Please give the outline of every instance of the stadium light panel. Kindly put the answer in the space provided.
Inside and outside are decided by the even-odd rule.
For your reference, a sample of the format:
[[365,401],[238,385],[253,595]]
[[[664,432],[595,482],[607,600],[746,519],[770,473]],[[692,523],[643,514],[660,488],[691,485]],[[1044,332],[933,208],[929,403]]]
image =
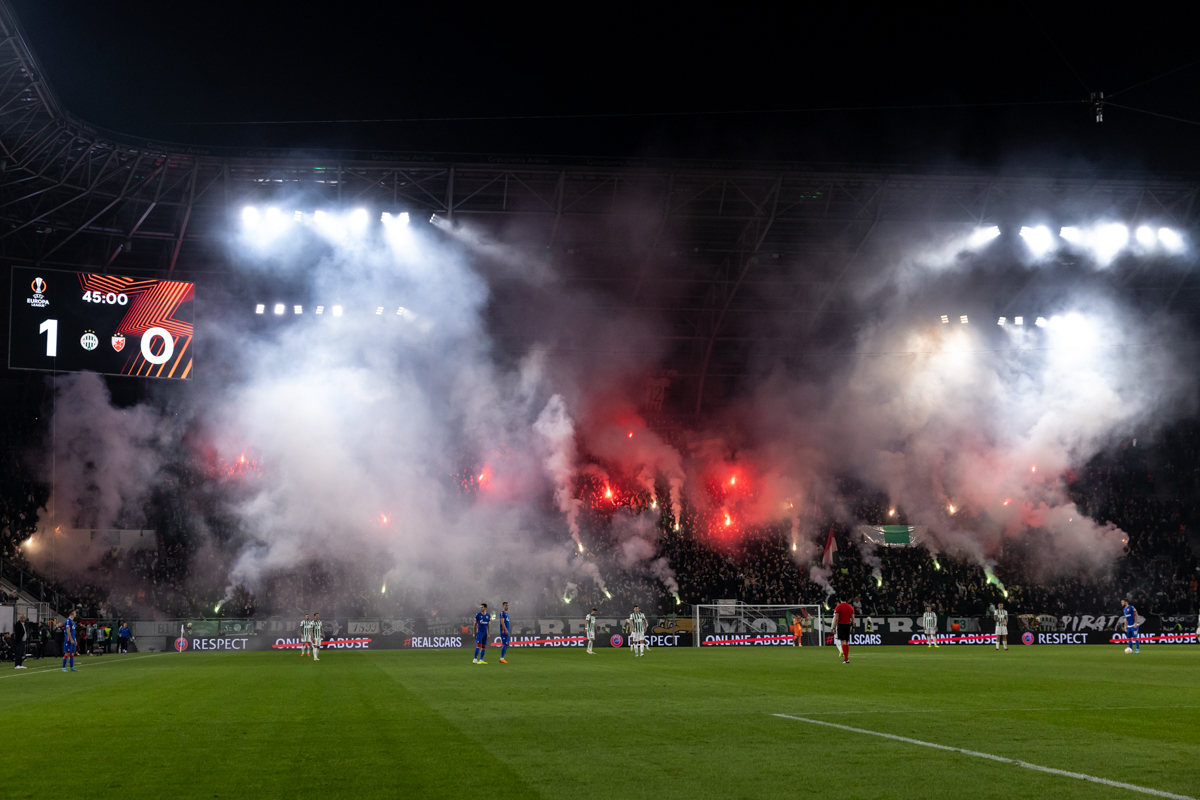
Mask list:
[[1019,326],[1023,326],[1023,316],[1015,316],[1013,321],[1015,325]]
[[1046,322],[1045,318],[1039,316],[1035,320],[1035,325],[1039,327],[1045,327],[1047,323]]
[[256,304],[255,313],[260,315],[264,313],[265,309],[265,304]]
[[349,221],[352,229],[358,232],[362,232],[367,226],[369,220],[367,211],[363,207],[355,210],[350,214]]
[[303,309],[302,305],[294,305],[294,314],[299,315],[303,313]]
[[1104,264],[1109,263],[1127,244],[1129,240],[1129,230],[1125,225],[1118,223],[1112,223],[1099,226],[1095,229],[1093,247],[1097,260]]
[[1177,253],[1183,251],[1183,238],[1179,233],[1169,228],[1164,227],[1159,229],[1157,233],[1158,239],[1169,252]]
[[318,305],[317,307],[316,305],[315,313],[318,315],[323,315],[324,311],[324,306],[322,305]]
[[303,220],[303,215],[301,211],[295,210],[293,216],[293,220],[299,222]]
[[277,315],[282,315],[285,311],[285,305],[282,303],[277,303],[274,307],[274,313]]
[[384,311],[384,307],[377,307],[376,314],[377,315],[382,315],[383,311]]
[[399,307],[396,313],[398,315],[403,315],[405,310],[404,307]]
[[1021,227],[1019,234],[1025,241],[1032,254],[1036,256],[1042,256],[1050,252],[1054,247],[1054,240],[1048,228],[1043,225],[1032,227]]
[[1146,247],[1153,246],[1158,239],[1153,229],[1148,226],[1143,225],[1138,227],[1135,234],[1138,243]]
[[998,325],[1003,327],[1006,323],[1006,317],[1002,316],[998,318]]
[[242,219],[244,224],[248,227],[256,227],[260,220],[260,215],[258,209],[253,206],[246,206],[242,212]]
[[998,226],[990,226],[976,228],[969,238],[968,243],[970,247],[979,247],[987,243],[1000,235],[1000,230]]
[[949,323],[949,319],[948,315],[941,315],[940,319],[943,324],[947,324]]
[[332,312],[333,316],[337,317],[341,317],[343,314],[343,307],[340,305],[334,305],[332,308]]
[[1065,240],[1074,244],[1081,242],[1083,238],[1082,232],[1078,228],[1070,226],[1065,226],[1060,229],[1060,237]]
[[960,323],[963,324],[968,324],[968,316],[966,315],[961,315],[960,318]]

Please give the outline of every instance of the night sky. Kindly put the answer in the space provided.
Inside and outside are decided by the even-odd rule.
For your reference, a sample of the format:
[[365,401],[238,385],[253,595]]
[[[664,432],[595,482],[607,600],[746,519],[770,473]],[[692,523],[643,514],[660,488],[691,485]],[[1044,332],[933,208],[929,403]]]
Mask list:
[[[1058,4],[1053,12],[1020,3],[935,13],[905,9],[753,13],[733,6],[589,11],[581,7],[533,13],[510,7],[483,12],[455,4],[393,4],[369,11],[352,4],[323,4],[318,14],[299,4],[50,3],[14,0],[27,37],[65,108],[87,121],[129,134],[192,143],[410,150],[877,163],[1005,169],[1187,172],[1200,170],[1200,125],[1150,116],[1147,111],[1199,121],[1200,63],[1154,79],[1199,57],[1191,26],[1165,12],[1128,6],[1116,17],[1094,4]],[[552,118],[285,125],[207,126],[182,124],[201,122],[512,116]],[[1100,125],[1084,100],[1088,91],[1103,91],[1139,112],[1109,106]],[[731,112],[904,105],[893,109],[658,116],[630,116],[693,111]],[[927,110],[911,105],[1028,103]]]

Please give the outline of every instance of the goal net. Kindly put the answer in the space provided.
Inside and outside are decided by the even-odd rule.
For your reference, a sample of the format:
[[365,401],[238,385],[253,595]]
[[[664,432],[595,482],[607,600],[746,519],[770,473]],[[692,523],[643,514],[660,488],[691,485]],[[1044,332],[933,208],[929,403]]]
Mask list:
[[693,607],[693,646],[794,646],[798,632],[801,646],[821,646],[824,640],[823,632],[828,626],[828,620],[822,621],[819,605],[749,605],[733,599],[709,604],[701,604]]

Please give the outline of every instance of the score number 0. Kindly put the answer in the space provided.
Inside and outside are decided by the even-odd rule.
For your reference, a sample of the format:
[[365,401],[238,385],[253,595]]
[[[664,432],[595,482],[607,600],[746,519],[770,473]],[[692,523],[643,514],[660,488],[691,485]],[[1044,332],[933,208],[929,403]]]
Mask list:
[[[170,332],[161,327],[151,327],[142,334],[140,347],[143,358],[152,365],[159,365],[165,363],[172,357],[174,348],[174,341]],[[46,319],[39,327],[39,333],[47,333],[46,352],[47,357],[57,357],[58,321],[54,319]],[[151,349],[151,344],[154,338],[162,338],[164,345],[162,353],[155,355]]]

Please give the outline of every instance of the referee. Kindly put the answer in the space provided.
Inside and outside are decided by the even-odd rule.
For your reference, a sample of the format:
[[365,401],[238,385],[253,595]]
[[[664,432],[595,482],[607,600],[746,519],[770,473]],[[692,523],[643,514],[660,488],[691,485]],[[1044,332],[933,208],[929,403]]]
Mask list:
[[840,642],[844,665],[849,663],[849,643],[853,627],[855,608],[843,599],[833,610],[834,618],[836,625],[836,638]]

